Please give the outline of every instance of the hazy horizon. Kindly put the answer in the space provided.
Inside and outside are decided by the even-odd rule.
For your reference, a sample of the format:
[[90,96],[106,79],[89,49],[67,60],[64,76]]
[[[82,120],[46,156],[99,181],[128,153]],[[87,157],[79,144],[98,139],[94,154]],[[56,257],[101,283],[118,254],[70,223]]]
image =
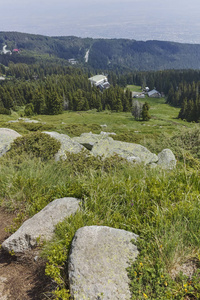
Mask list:
[[162,2],[159,0],[125,0],[121,1],[115,0],[102,0],[100,4],[97,0],[84,0],[86,1],[75,0],[71,1],[57,0],[42,1],[37,0],[29,3],[24,0],[9,0],[1,4],[1,9],[2,13],[1,20],[0,31],[14,31],[45,35],[50,36],[67,36],[72,35],[80,37],[105,38],[126,38],[138,40],[162,40],[186,43],[196,43],[200,44],[200,22],[199,17],[200,5],[200,1],[192,0],[189,2],[185,0],[169,0]]

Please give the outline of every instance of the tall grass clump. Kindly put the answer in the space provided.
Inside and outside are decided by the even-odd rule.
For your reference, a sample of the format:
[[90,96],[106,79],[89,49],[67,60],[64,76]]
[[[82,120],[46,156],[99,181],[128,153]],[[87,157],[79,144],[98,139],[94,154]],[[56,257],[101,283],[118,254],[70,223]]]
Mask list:
[[68,153],[65,161],[55,162],[53,158],[47,160],[23,151],[14,156],[6,155],[0,159],[0,193],[1,205],[22,214],[13,230],[17,228],[25,218],[34,214],[40,210],[47,204],[57,198],[72,196],[81,199],[80,210],[75,216],[67,218],[57,225],[54,239],[43,247],[43,254],[47,261],[46,270],[46,275],[51,277],[57,285],[57,289],[53,293],[54,299],[69,299],[69,288],[66,267],[66,263],[71,243],[76,230],[81,227],[91,225],[109,226],[130,231],[140,235],[137,244],[139,251],[139,256],[127,271],[130,279],[130,287],[133,299],[199,299],[200,295],[199,275],[200,269],[200,241],[199,237],[200,220],[199,216],[200,208],[200,185],[199,176],[200,171],[198,167],[194,169],[189,166],[187,161],[179,164],[175,170],[167,171],[160,169],[152,169],[147,166],[136,164],[131,164],[117,156],[102,161],[99,157],[85,156],[84,152],[78,155]]
[[[131,283],[132,299],[173,299],[183,299],[188,296],[192,299],[198,299],[200,290],[198,274],[199,270],[199,248],[200,244],[199,237],[200,220],[199,215],[200,204],[199,195],[200,187],[198,178],[200,171],[189,172],[185,169],[179,169],[168,172],[160,170],[149,170],[145,167],[139,166],[131,166],[125,163],[120,168],[116,163],[108,172],[102,168],[98,171],[91,166],[85,173],[76,172],[77,179],[82,187],[82,195],[81,210],[75,217],[67,219],[57,227],[55,240],[45,249],[47,257],[51,263],[47,265],[47,275],[51,273],[52,264],[58,271],[65,263],[73,236],[78,228],[88,225],[104,225],[131,231],[139,235],[138,246],[140,254],[137,260],[128,270]],[[55,249],[62,244],[64,254],[64,260],[58,262],[55,257]],[[183,264],[190,264],[196,272],[186,275],[181,274]],[[63,289],[67,281],[65,280],[60,284]],[[59,277],[65,278],[65,273],[61,272]]]

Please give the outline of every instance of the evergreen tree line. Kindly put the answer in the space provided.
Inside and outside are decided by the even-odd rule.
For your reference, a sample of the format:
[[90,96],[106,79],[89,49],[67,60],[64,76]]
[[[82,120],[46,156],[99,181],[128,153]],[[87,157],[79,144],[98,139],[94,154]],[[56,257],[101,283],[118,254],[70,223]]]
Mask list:
[[175,90],[180,83],[185,83],[192,84],[192,82],[196,82],[200,81],[200,70],[164,70],[160,71],[149,71],[143,72],[139,71],[126,73],[127,74],[113,73],[109,73],[109,79],[112,84],[117,84],[121,86],[132,85],[132,84],[139,85],[142,87],[146,87],[147,86],[151,89],[156,88],[159,92],[163,92],[167,96],[171,86]]
[[178,118],[184,119],[190,122],[192,121],[199,122],[200,118],[200,94],[199,96],[200,88],[200,70],[168,70],[166,71],[146,72],[142,72],[130,73],[125,75],[117,76],[119,78],[113,77],[116,82],[122,86],[129,84],[133,84],[140,85],[143,87],[147,86],[151,89],[155,88],[159,91],[164,93],[166,97],[166,102],[176,107],[181,107]]
[[130,111],[132,103],[132,96],[130,91],[124,92],[124,89],[118,86],[112,87],[102,93],[98,88],[92,87],[87,74],[74,72],[76,74],[58,75],[49,75],[43,79],[31,80],[26,80],[18,79],[2,82],[0,86],[0,107],[15,110],[17,106],[29,105],[27,110],[29,114],[33,113],[40,114],[56,114],[61,113],[63,109],[68,110],[77,111],[93,109],[97,109],[99,111],[107,109],[119,112],[122,111]]
[[188,121],[193,121],[197,122],[200,118],[199,113],[199,92],[200,70],[172,70],[140,72],[131,72],[124,74],[119,71],[109,73],[108,78],[112,86],[110,89],[106,90],[102,93],[95,87],[92,88],[88,78],[92,76],[91,71],[71,66],[66,66],[54,63],[50,64],[44,63],[30,65],[19,63],[18,64],[10,63],[8,68],[0,64],[0,74],[5,75],[12,80],[0,81],[0,111],[8,113],[10,108],[14,109],[18,106],[33,104],[27,108],[27,113],[48,114],[54,114],[62,112],[62,109],[76,111],[81,110],[96,109],[99,111],[107,109],[117,111],[131,111],[132,105],[132,97],[129,91],[124,92],[124,87],[128,84],[135,84],[143,87],[147,86],[151,89],[155,88],[166,95],[167,102],[173,106],[182,107],[180,112],[179,117]]
[[173,105],[174,106],[181,106],[181,109],[179,113],[179,118],[184,119],[190,122],[192,122],[190,121],[199,122],[200,118],[200,94],[199,96],[200,88],[200,81],[196,82],[192,82],[192,84],[188,84],[184,82],[179,84],[177,88],[174,90],[172,86],[168,94],[167,102]]
[[[49,75],[76,75],[74,74],[79,75],[87,72],[83,68],[82,70],[73,66],[66,66],[61,64],[61,63],[57,64],[53,63],[42,63],[32,64],[18,63],[16,64],[12,62],[10,62],[6,68],[4,65],[0,64],[0,74],[6,75],[8,77],[17,78],[15,79],[29,80],[40,79],[44,80],[45,77]],[[89,71],[88,70],[88,75],[90,75]]]

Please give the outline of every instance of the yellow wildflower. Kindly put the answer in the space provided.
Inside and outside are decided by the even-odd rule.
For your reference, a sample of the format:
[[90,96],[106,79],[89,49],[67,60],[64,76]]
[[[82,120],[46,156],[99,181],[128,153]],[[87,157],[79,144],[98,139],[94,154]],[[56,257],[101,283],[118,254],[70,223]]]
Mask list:
[[143,295],[145,298],[146,300],[148,297],[144,292],[143,294]]

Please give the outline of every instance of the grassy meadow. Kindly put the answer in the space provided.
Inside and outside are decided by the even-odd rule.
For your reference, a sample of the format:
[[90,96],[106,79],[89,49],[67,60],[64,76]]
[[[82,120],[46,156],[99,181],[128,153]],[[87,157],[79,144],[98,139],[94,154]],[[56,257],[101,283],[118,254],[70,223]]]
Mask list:
[[[200,190],[200,130],[198,124],[188,123],[176,118],[180,109],[165,104],[165,99],[154,99],[147,98],[141,101],[148,101],[151,107],[150,112],[151,118],[149,122],[135,121],[130,113],[98,112],[94,111],[82,112],[65,112],[60,115],[52,116],[38,115],[31,118],[41,122],[35,124],[21,122],[9,123],[20,116],[21,111],[16,112],[9,116],[0,115],[0,127],[9,127],[23,134],[46,130],[77,136],[84,132],[100,133],[101,131],[116,132],[115,138],[123,141],[140,143],[156,154],[164,148],[171,148],[178,161],[176,169],[168,171],[160,169],[152,169],[147,166],[139,165],[133,165],[122,159],[115,157],[102,161],[94,157],[85,157],[83,153],[79,155],[68,154],[68,160],[56,162],[51,158],[45,158],[43,154],[35,156],[25,150],[16,154],[12,151],[0,158],[0,204],[10,212],[14,211],[17,215],[13,224],[8,230],[13,233],[25,219],[33,215],[54,199],[64,197],[76,197],[82,200],[80,211],[57,226],[54,239],[50,242],[42,245],[42,254],[46,261],[46,275],[51,277],[57,288],[52,293],[52,299],[70,299],[65,263],[73,236],[78,228],[88,225],[104,225],[131,231],[139,235],[137,245],[140,253],[137,260],[127,271],[129,275],[132,300],[147,299],[200,299]],[[107,127],[102,128],[105,123]]]
[[[19,118],[23,111],[21,109],[17,112],[13,112],[11,116],[0,115],[0,127],[8,127],[19,131],[19,133],[28,133],[29,131],[42,130],[53,130],[67,134],[72,137],[80,134],[89,130],[95,133],[100,133],[101,130],[105,131],[114,132],[117,134],[130,134],[136,135],[138,134],[145,138],[146,135],[151,134],[157,135],[163,132],[170,134],[174,131],[176,131],[184,127],[191,128],[193,125],[177,118],[180,109],[172,107],[166,103],[164,98],[157,99],[146,97],[148,98],[138,100],[143,103],[146,101],[150,104],[150,110],[151,120],[147,122],[135,121],[130,112],[124,113],[123,112],[119,113],[109,111],[97,112],[96,110],[75,112],[70,112],[66,111],[60,115],[40,115],[34,116],[31,118],[40,122],[39,124],[28,124],[23,122],[13,123],[7,123],[11,121],[14,121]],[[107,127],[102,129],[100,125],[107,124]]]

